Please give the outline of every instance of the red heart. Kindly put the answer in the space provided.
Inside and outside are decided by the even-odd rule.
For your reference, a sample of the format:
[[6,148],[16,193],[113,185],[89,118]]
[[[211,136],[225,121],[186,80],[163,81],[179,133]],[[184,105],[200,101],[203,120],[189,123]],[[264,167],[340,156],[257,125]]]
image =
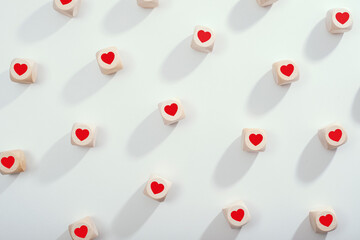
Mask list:
[[154,194],[158,194],[162,192],[164,189],[164,185],[162,184],[160,184],[155,181],[151,183],[151,189]]
[[319,218],[319,222],[323,225],[327,227],[329,227],[331,224],[333,220],[333,216],[330,214],[325,215],[327,216],[322,216]]
[[14,65],[14,69],[16,73],[20,76],[24,74],[28,69],[28,66],[25,64],[21,64],[17,63]]
[[90,134],[89,130],[85,129],[80,129],[80,128],[76,130],[75,133],[76,135],[80,141],[84,141],[89,135]]
[[237,211],[233,211],[231,214],[231,217],[235,220],[239,222],[241,222],[243,218],[245,213],[243,209],[238,209]]
[[15,162],[15,158],[12,156],[8,156],[10,157],[3,157],[1,160],[1,164],[5,167],[9,169],[13,166]]
[[290,77],[294,71],[294,65],[290,64],[286,65],[281,66],[280,70],[282,74],[283,74],[288,77]]
[[339,23],[344,24],[349,20],[350,16],[348,12],[344,12],[344,13],[339,12],[336,14],[336,18]]
[[342,131],[340,129],[336,129],[335,131],[328,132],[330,133],[328,135],[330,139],[334,141],[339,142],[340,138],[341,140],[342,135]]
[[101,55],[101,57],[102,61],[108,64],[110,64],[114,61],[115,57],[115,54],[112,52],[108,52],[107,54],[105,53]]
[[203,43],[207,41],[211,38],[211,34],[210,32],[206,32],[206,31],[201,30],[197,32],[199,33],[197,34],[200,41]]
[[173,116],[177,113],[178,109],[178,105],[175,103],[173,103],[173,104],[165,106],[164,111],[169,115]]
[[83,225],[79,228],[76,228],[74,231],[75,235],[80,238],[85,238],[88,232],[88,230],[87,226]]
[[263,136],[260,134],[251,134],[249,137],[250,142],[255,146],[259,145],[262,141],[263,140]]

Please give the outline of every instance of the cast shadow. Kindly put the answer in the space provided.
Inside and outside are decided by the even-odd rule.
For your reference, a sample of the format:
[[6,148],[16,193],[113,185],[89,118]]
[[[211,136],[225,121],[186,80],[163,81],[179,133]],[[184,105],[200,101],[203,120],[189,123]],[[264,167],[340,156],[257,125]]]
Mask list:
[[280,86],[276,84],[273,78],[272,70],[270,70],[257,82],[250,95],[247,106],[249,111],[255,114],[264,114],[269,111],[273,108],[281,101],[288,91],[291,85],[291,84]]
[[293,240],[325,240],[327,235],[328,234],[323,234],[315,233],[311,226],[309,219],[309,216],[307,216],[302,222],[296,231],[292,239]]
[[140,229],[151,216],[155,211],[160,203],[151,199],[143,194],[143,189],[145,188],[145,184],[139,188],[125,204],[120,211],[113,220],[112,227],[115,234],[122,238],[133,235],[135,233]]
[[360,122],[360,89],[359,89],[356,94],[354,101],[352,105],[352,115],[355,121]]
[[188,75],[198,67],[208,54],[201,52],[193,50],[191,47],[192,36],[189,36],[180,42],[172,51],[167,57],[163,63],[161,72],[165,79],[173,81],[182,79]]
[[17,178],[18,178],[19,174],[16,174],[12,175],[2,176],[2,178],[0,182],[0,194],[1,194],[14,183]]
[[167,126],[164,125],[160,114],[158,110],[154,110],[150,115],[146,117],[140,125],[136,127],[130,138],[128,142],[127,148],[130,153],[135,156],[141,156],[153,150],[165,140],[177,126],[177,124],[174,124]]
[[71,238],[68,230],[66,230],[55,240],[71,240]]
[[19,28],[18,34],[21,39],[26,42],[33,42],[41,40],[52,35],[67,23],[70,19],[70,18],[61,14],[57,12],[53,9],[52,1],[49,1],[41,7],[30,15],[22,24]]
[[324,58],[332,52],[337,46],[341,40],[343,36],[343,34],[332,34],[327,31],[326,24],[326,19],[322,19],[314,28],[311,32],[306,42],[305,48],[305,52],[307,57],[313,60],[319,60]]
[[238,235],[241,229],[231,229],[224,216],[222,212],[220,212],[212,221],[206,229],[204,233],[202,235],[200,239],[203,240],[235,240]]
[[13,82],[10,80],[9,71],[6,71],[0,74],[0,109],[6,106],[12,102],[20,96],[30,85],[31,84],[22,84]]
[[299,159],[297,170],[297,174],[298,178],[304,182],[309,183],[313,181],[319,177],[325,170],[328,167],[336,152],[336,150],[329,150],[324,148],[319,139],[317,134],[312,138],[303,151]]

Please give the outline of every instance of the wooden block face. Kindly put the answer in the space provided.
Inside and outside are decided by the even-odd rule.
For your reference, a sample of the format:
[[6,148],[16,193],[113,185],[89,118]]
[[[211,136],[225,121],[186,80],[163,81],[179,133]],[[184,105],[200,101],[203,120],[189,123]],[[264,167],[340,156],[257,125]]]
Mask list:
[[198,25],[200,26],[196,26],[194,32],[192,40],[191,47],[195,50],[207,53],[212,52],[214,45],[215,39],[215,35],[214,31],[210,28],[203,26]]
[[98,237],[98,231],[94,223],[90,217],[86,217],[72,224],[68,227],[72,240],[92,240]]
[[9,68],[10,75],[10,79],[15,82],[24,84],[28,84],[35,83],[35,82],[37,78],[37,65],[33,60],[27,59],[15,58],[11,63],[10,70]]
[[172,183],[168,180],[159,176],[154,175],[149,179],[144,190],[144,194],[149,197],[160,202],[164,201],[171,187]]
[[337,220],[335,212],[332,208],[327,208],[323,209],[310,211],[309,216],[310,222],[315,232],[320,233],[326,233],[335,230],[337,226]]
[[352,15],[348,9],[344,8],[335,8],[333,9],[332,9],[327,12],[326,21],[327,28],[330,33],[338,34],[339,33],[344,33],[351,30],[353,25],[353,20]]
[[249,129],[251,128],[244,128],[242,132],[242,141],[243,149],[244,151],[253,152],[265,151],[266,147],[267,137],[265,130],[255,128]]
[[279,0],[257,0],[257,3],[261,6],[263,7],[271,5]]
[[172,100],[165,101],[158,104],[158,107],[162,117],[165,125],[168,125],[173,124],[185,118],[185,115],[182,104],[181,104],[180,100],[176,99],[170,99]]
[[13,151],[8,151],[0,153],[0,173],[4,175],[9,174],[14,174],[18,173],[23,172],[26,170],[26,164],[24,152],[20,150],[11,150]]
[[123,67],[122,62],[120,58],[118,49],[115,47],[110,47],[101,50],[97,52],[96,56],[99,67],[102,73],[108,75],[113,74],[122,69]]
[[272,69],[275,82],[279,85],[282,85],[289,84],[298,80],[299,80],[299,71],[298,67],[293,61],[289,60],[283,60],[273,64]]
[[340,124],[331,124],[326,127],[319,130],[318,133],[319,138],[324,147],[331,150],[336,148],[346,143],[347,139],[347,134],[344,129]]
[[137,4],[142,7],[145,8],[154,8],[158,6],[159,5],[159,1],[157,0],[137,0]]
[[78,13],[81,4],[81,0],[54,0],[53,2],[53,6],[55,10],[67,16],[71,17],[75,17]]
[[85,147],[94,147],[95,145],[96,132],[96,128],[94,125],[88,124],[79,123],[75,123],[73,126],[71,136],[71,143],[78,146]]
[[226,219],[232,228],[240,228],[244,225],[249,221],[251,217],[249,212],[247,208],[243,202],[242,201],[238,201],[234,203],[223,209],[223,213]]

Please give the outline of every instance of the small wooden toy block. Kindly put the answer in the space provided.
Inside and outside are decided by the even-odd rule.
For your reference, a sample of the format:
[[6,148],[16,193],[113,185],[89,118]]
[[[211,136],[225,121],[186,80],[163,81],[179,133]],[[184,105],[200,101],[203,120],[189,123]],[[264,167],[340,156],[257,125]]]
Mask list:
[[75,123],[73,126],[71,136],[71,144],[83,147],[94,147],[95,145],[96,132],[96,128],[94,125],[78,123]]
[[319,130],[318,133],[319,138],[324,147],[330,150],[331,150],[335,149],[347,142],[347,134],[342,126],[338,124],[331,124]]
[[275,82],[279,85],[283,85],[292,83],[299,80],[299,70],[297,66],[293,61],[289,60],[283,60],[277,62],[273,64],[272,69],[273,74]]
[[78,14],[81,3],[81,0],[54,0],[53,2],[53,6],[55,10],[65,15],[70,17],[74,17]]
[[159,5],[159,1],[157,0],[137,0],[137,4],[141,7],[146,8],[154,8],[158,6]]
[[15,82],[24,84],[28,84],[35,83],[37,78],[37,65],[33,60],[27,59],[15,58],[11,63],[10,70],[9,68],[10,75],[10,79]]
[[337,219],[334,210],[331,208],[323,208],[325,209],[314,210],[310,211],[309,214],[310,224],[311,222],[312,227],[316,233],[326,233],[335,230],[337,226]]
[[26,164],[24,152],[20,150],[11,150],[13,151],[8,151],[0,153],[0,173],[4,175],[10,174],[14,174],[18,173],[23,172],[26,170]]
[[185,115],[182,104],[181,104],[180,100],[176,99],[172,99],[159,103],[158,106],[159,110],[163,119],[165,125],[168,125],[173,124],[185,118]]
[[171,187],[172,183],[168,180],[159,176],[153,175],[155,176],[151,176],[146,185],[144,190],[144,194],[149,197],[155,200],[160,202],[164,201]]
[[260,6],[264,7],[269,6],[278,1],[279,0],[257,0],[257,2]]
[[231,204],[225,208],[223,209],[223,213],[226,219],[232,228],[240,228],[247,223],[248,223],[251,218],[250,214],[247,208],[243,202],[242,201],[238,201],[236,202]]
[[353,20],[352,15],[348,9],[344,8],[333,8],[335,9],[331,9],[327,12],[326,21],[326,25],[329,32],[335,34],[344,33],[351,30],[353,25]]
[[207,53],[212,52],[214,45],[215,39],[215,35],[214,31],[210,28],[203,26],[198,25],[195,28],[192,40],[191,47],[195,50],[202,52],[206,52]]
[[90,217],[86,217],[82,219],[70,225],[69,225],[68,229],[71,236],[72,240],[92,240],[97,238],[98,236],[98,231],[95,225],[95,224]]
[[267,136],[265,130],[255,128],[249,129],[251,128],[244,128],[242,132],[242,140],[243,150],[249,152],[254,152],[265,151],[266,147]]
[[106,75],[110,75],[115,73],[123,68],[122,62],[120,58],[118,49],[115,47],[110,47],[101,50],[97,52],[96,56],[99,67],[102,73]]

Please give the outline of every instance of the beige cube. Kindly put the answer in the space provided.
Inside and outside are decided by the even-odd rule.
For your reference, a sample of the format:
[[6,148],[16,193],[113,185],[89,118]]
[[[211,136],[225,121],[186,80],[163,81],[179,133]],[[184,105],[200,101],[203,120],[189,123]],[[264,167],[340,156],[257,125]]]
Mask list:
[[95,225],[95,224],[90,217],[86,217],[82,219],[70,225],[69,225],[68,229],[71,236],[72,240],[92,240],[97,238],[98,236],[98,231]]
[[123,68],[122,62],[120,58],[118,49],[115,47],[110,47],[101,50],[97,52],[96,56],[98,64],[100,69],[103,74],[110,75],[115,73]]
[[242,142],[243,150],[249,152],[254,152],[265,151],[266,147],[267,137],[265,130],[256,128],[244,128],[242,132]]
[[185,115],[181,101],[175,98],[159,103],[158,106],[159,110],[162,117],[165,125],[168,125],[173,124],[185,118]]
[[318,133],[319,138],[324,147],[330,150],[336,149],[337,148],[347,142],[347,134],[343,127],[339,124],[331,124],[319,130]]
[[214,31],[210,28],[203,26],[198,25],[195,28],[192,40],[191,47],[195,50],[208,53],[213,51],[214,44],[215,40],[215,35]]
[[10,75],[10,79],[15,82],[24,84],[28,84],[35,83],[37,78],[37,64],[32,60],[28,59],[16,58],[11,63],[10,70],[9,68]]
[[273,64],[272,69],[274,79],[277,84],[280,85],[290,84],[291,83],[299,80],[299,76],[300,76],[298,67],[293,61],[289,60],[283,60],[277,62]]
[[242,201],[238,201],[236,202],[231,204],[223,209],[223,213],[226,219],[232,228],[240,228],[247,223],[248,223],[251,217],[249,212],[247,208],[243,202]]
[[155,200],[160,202],[164,201],[171,187],[172,183],[168,180],[159,176],[155,175],[151,176],[146,185],[144,190],[144,194],[149,197]]
[[331,9],[327,12],[326,21],[326,25],[329,32],[335,34],[344,33],[351,30],[353,25],[353,20],[352,15],[348,9],[344,8],[333,8],[335,9]]
[[54,0],[53,2],[53,6],[55,10],[67,16],[71,17],[75,17],[78,13],[80,8],[81,2],[81,0]]
[[23,172],[26,170],[26,164],[25,155],[23,151],[21,150],[10,150],[12,151],[8,151],[0,153],[0,163],[1,161],[0,168],[0,173],[4,175],[10,174],[14,174],[18,173]]
[[317,210],[313,210],[309,212],[309,217],[311,225],[315,232],[320,233],[326,233],[335,230],[337,226],[337,219],[335,213],[335,211],[331,208],[330,207],[326,208]]
[[91,124],[75,123],[73,126],[71,134],[71,144],[83,147],[93,147],[95,146],[96,132],[96,128],[95,126]]
[[137,4],[141,7],[146,8],[154,8],[158,6],[159,5],[159,1],[157,0],[137,0]]
[[273,4],[274,3],[278,1],[279,0],[257,0],[257,2],[260,6],[265,7]]

